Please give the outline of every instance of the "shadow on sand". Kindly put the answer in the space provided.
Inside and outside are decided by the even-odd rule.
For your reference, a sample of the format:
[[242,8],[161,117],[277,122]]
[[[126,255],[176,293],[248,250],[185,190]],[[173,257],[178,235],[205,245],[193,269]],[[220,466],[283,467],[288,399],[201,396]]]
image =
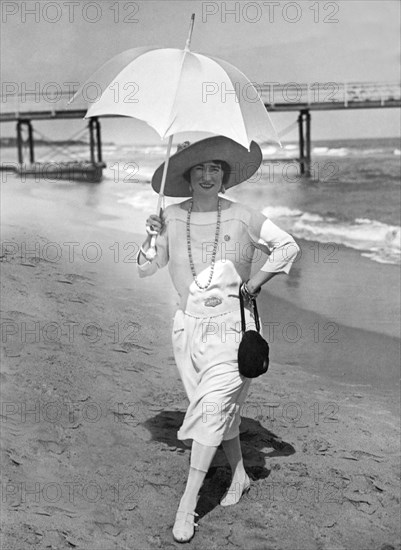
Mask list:
[[[251,480],[251,491],[253,481],[268,479],[271,471],[265,467],[265,458],[290,456],[296,452],[292,445],[284,441],[278,436],[261,425],[259,421],[242,417],[241,422],[241,445],[245,468]],[[202,517],[218,506],[220,501],[231,481],[231,470],[227,461],[221,444],[213,460],[201,490],[196,512]],[[184,445],[182,441],[178,440],[176,435],[184,419],[184,413],[179,411],[163,411],[143,423],[144,427],[150,431],[153,440],[165,443],[181,454],[188,452],[188,462],[190,455],[190,448]],[[266,450],[269,446],[271,450]]]

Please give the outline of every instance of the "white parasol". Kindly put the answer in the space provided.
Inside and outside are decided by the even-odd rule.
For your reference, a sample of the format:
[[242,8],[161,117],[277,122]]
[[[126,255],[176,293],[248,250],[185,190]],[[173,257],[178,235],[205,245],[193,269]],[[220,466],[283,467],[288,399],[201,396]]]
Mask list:
[[[195,15],[192,14],[188,38],[184,49],[145,47],[124,51],[111,59],[92,75],[74,96],[71,102],[80,94],[88,82],[94,82],[102,92],[100,98],[88,108],[85,118],[111,115],[133,117],[146,122],[163,138],[169,138],[163,175],[156,212],[160,216],[169,159],[174,135],[183,132],[207,132],[228,137],[248,148],[252,140],[280,142],[266,109],[255,87],[242,72],[229,63],[220,59],[191,52],[190,47]],[[146,256],[150,259],[155,256],[155,238]]]

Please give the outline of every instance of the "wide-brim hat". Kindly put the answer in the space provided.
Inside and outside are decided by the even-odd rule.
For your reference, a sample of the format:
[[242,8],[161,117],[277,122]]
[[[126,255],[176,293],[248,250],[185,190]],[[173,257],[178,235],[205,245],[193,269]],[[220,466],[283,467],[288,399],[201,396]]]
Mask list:
[[[175,153],[169,160],[164,195],[174,197],[185,197],[192,196],[188,181],[183,175],[195,165],[216,160],[224,161],[229,167],[229,173],[225,173],[224,184],[226,190],[250,178],[260,167],[262,160],[262,152],[258,144],[252,140],[249,150],[229,138],[222,136],[216,136],[193,143]],[[157,169],[152,178],[152,187],[156,192],[160,191],[164,166],[164,162]]]

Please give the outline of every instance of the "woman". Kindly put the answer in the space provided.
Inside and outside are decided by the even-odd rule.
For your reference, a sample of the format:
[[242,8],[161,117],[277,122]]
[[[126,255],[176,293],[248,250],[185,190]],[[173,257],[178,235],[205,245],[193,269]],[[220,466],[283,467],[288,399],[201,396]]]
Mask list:
[[[138,255],[138,269],[141,277],[152,275],[160,268],[168,264],[171,277],[180,298],[180,305],[174,317],[172,338],[175,360],[189,400],[189,405],[182,425],[176,436],[192,449],[187,484],[179,505],[173,530],[175,541],[188,542],[194,534],[194,518],[198,494],[218,446],[222,444],[232,471],[231,485],[221,502],[222,506],[235,505],[251,484],[244,468],[239,438],[240,410],[251,381],[239,375],[237,359],[238,348],[241,337],[238,291],[240,284],[244,282],[243,291],[248,297],[257,295],[262,285],[279,273],[288,273],[299,249],[290,235],[281,230],[261,213],[223,198],[219,194],[249,178],[256,172],[262,162],[262,154],[259,146],[253,141],[249,150],[222,135],[200,141],[177,151],[170,159],[165,189],[166,196],[191,198],[180,203],[168,206],[162,218],[152,214],[147,220],[148,235]],[[269,258],[262,268],[250,278],[255,247],[269,254]],[[152,233],[157,233],[156,256],[150,261],[146,260]],[[153,189],[159,192],[164,164],[156,170],[152,180]],[[246,310],[247,328],[255,328],[250,311]]]

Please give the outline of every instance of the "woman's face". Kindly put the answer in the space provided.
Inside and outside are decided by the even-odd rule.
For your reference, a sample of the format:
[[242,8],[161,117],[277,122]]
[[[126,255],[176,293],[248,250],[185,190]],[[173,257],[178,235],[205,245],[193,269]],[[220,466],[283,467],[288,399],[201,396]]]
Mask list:
[[223,170],[219,164],[212,162],[205,162],[207,163],[198,164],[191,168],[190,173],[190,181],[193,191],[193,196],[217,196],[221,188],[223,177]]

